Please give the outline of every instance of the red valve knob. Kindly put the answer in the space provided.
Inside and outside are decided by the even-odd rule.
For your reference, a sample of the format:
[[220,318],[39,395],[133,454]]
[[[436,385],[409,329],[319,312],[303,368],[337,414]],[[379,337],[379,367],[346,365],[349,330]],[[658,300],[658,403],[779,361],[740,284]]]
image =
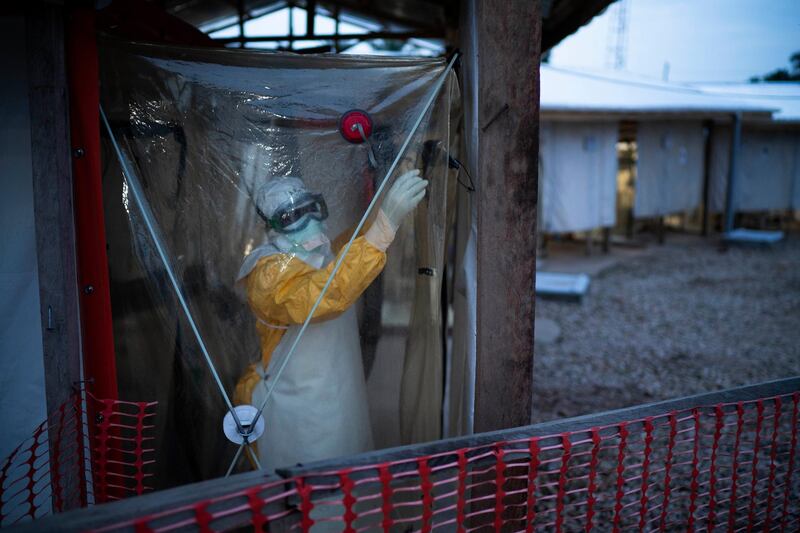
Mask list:
[[[372,120],[368,113],[364,111],[355,109],[347,112],[341,117],[339,125],[341,135],[349,142],[358,144],[364,142],[364,137],[370,137],[372,130]],[[363,138],[361,131],[359,131],[359,126],[363,133]]]

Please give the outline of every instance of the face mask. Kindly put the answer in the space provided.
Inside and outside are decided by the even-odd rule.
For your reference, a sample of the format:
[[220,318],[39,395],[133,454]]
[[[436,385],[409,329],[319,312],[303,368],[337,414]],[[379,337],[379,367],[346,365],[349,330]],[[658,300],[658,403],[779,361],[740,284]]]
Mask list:
[[323,248],[319,253],[327,253],[330,249],[330,240],[324,232],[325,228],[322,222],[312,219],[304,228],[298,231],[287,233],[286,237],[292,241],[295,246],[301,248],[305,251],[310,252]]
[[312,238],[301,243],[301,246],[307,251],[312,251],[322,246],[329,245],[330,241],[327,236],[323,234],[320,234]]

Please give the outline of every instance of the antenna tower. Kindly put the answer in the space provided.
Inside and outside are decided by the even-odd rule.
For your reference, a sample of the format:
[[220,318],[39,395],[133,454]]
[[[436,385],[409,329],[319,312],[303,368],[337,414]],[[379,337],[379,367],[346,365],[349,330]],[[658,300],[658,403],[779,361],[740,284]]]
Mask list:
[[606,66],[615,70],[621,70],[625,69],[627,52],[628,0],[617,0],[617,2],[611,6],[607,44]]

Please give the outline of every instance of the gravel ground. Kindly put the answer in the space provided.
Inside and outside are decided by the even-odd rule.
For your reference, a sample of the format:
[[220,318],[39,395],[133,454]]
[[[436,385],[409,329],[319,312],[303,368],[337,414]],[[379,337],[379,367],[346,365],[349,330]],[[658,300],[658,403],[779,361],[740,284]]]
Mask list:
[[662,247],[654,246],[639,257],[626,259],[593,277],[589,295],[581,304],[537,300],[536,317],[554,320],[561,330],[560,337],[554,342],[536,345],[534,364],[534,422],[572,416],[731,387],[800,374],[800,235],[793,235],[774,248],[736,248],[720,253],[714,241],[674,236]]

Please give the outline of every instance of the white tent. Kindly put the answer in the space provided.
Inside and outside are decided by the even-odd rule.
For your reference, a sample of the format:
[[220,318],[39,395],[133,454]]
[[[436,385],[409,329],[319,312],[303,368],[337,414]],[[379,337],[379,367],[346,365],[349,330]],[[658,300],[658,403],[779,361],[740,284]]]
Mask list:
[[634,214],[637,218],[657,217],[694,209],[700,205],[702,197],[704,150],[704,139],[702,122],[698,120],[692,121],[647,121],[640,123],[637,134],[638,156],[636,190]]
[[768,117],[770,112],[777,107],[767,102],[751,102],[710,92],[700,88],[676,83],[663,82],[616,71],[575,70],[542,65],[541,72],[541,109],[543,117],[564,116],[569,113],[605,113],[618,116],[647,118],[656,115],[660,118],[682,119],[689,115],[696,118],[714,115],[726,115],[737,112]]
[[542,230],[548,233],[554,233],[589,230],[598,227],[614,226],[615,220],[615,205],[617,165],[616,150],[618,127],[615,122],[584,123],[576,122],[542,121],[540,127],[540,178],[542,182],[541,208],[542,212]]
[[[745,121],[741,142],[738,170],[736,178],[735,209],[740,212],[754,212],[776,210],[800,209],[800,83],[777,82],[773,83],[737,84],[706,84],[698,87],[709,94],[741,99],[752,105],[765,105],[776,109],[771,122],[757,121]],[[715,212],[724,211],[729,169],[731,128],[724,126],[716,129],[714,133],[711,164],[709,209]]]
[[703,120],[730,121],[733,113],[740,113],[749,118],[768,119],[773,106],[763,102],[751,102],[709,93],[701,88],[652,80],[614,71],[581,71],[541,65],[541,129],[542,229],[547,232],[579,231],[613,225],[615,216],[617,160],[616,147],[618,124],[621,120],[637,121],[638,160],[634,216],[653,217],[690,210],[699,206],[702,200],[704,152]]
[[722,97],[744,102],[752,106],[766,107],[773,110],[772,121],[779,124],[800,124],[800,82],[760,82],[758,83],[734,83],[700,84],[695,86],[706,94],[716,97]]

